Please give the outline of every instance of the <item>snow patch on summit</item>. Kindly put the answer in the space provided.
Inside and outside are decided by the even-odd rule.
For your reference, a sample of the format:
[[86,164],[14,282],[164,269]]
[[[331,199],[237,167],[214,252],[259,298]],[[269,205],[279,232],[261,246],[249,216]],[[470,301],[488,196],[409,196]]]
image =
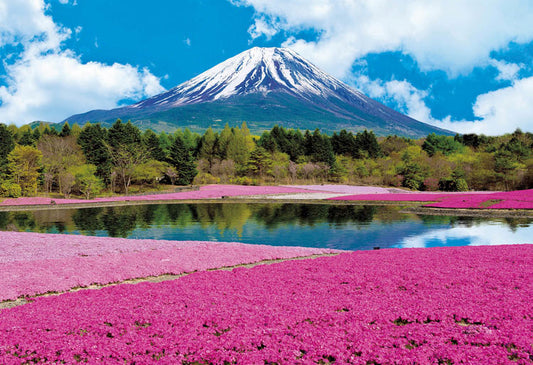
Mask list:
[[139,109],[149,108],[166,109],[178,106],[225,99],[233,96],[254,93],[267,94],[274,91],[290,93],[306,99],[317,97],[327,99],[333,97],[344,101],[366,103],[367,97],[338,80],[322,71],[291,50],[282,48],[263,48],[255,47],[231,58],[219,64],[190,80],[164,93],[140,102],[129,107]]

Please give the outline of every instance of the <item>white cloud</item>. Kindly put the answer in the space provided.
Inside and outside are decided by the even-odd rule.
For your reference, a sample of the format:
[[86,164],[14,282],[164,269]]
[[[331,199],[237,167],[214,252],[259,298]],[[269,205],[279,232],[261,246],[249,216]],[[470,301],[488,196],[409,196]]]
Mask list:
[[501,60],[497,60],[491,59],[490,64],[497,69],[499,73],[495,80],[502,81],[511,81],[516,80],[519,72],[519,71],[525,66],[521,64],[509,63]]
[[10,87],[0,87],[0,98],[3,104],[0,108],[0,121],[21,124],[31,121],[38,120],[60,121],[73,114],[99,108],[114,108],[123,98],[139,99],[146,95],[152,95],[163,91],[158,78],[153,75],[146,69],[140,71],[135,67],[115,63],[110,66],[95,62],[83,63],[70,52],[66,51],[58,53],[43,55],[24,59],[9,67],[7,71],[10,76]]
[[189,38],[187,38],[183,40],[183,43],[189,47],[191,46],[191,39]]
[[252,38],[253,39],[260,38],[258,37],[264,36],[268,39],[270,39],[280,30],[275,25],[268,21],[267,21],[265,17],[260,17],[255,19],[254,23],[249,27],[248,31]]
[[[25,48],[13,63],[5,63],[7,85],[0,87],[0,122],[22,124],[36,120],[60,121],[72,114],[83,112],[97,108],[114,108],[122,99],[139,99],[164,91],[157,78],[146,69],[116,63],[112,65],[95,62],[83,63],[74,52],[62,49],[62,42],[70,36],[71,30],[57,26],[45,12],[46,6],[43,0],[1,0],[0,5],[0,46],[7,44],[20,44]],[[77,28],[76,32],[82,31]]]
[[487,134],[501,134],[502,132],[511,132],[517,128],[527,131],[533,131],[533,77],[529,77],[514,82],[512,86],[497,90],[478,96],[473,109],[476,116],[482,118],[487,125],[485,129]]
[[[395,80],[388,81],[376,80],[371,80],[366,76],[362,75],[355,78],[352,81],[361,91],[372,98],[379,99],[385,101],[391,101],[398,106],[400,111],[417,120],[444,128],[442,125],[443,121],[437,120],[432,117],[430,108],[425,103],[424,98],[428,96],[428,91],[420,90],[415,87],[406,80],[401,81]],[[450,129],[455,131],[455,127],[447,126],[446,129]]]
[[[58,0],[61,4],[65,4],[63,5],[69,4],[69,3],[71,0]],[[77,0],[72,0],[72,4],[74,6],[78,5],[77,4]]]
[[43,47],[50,49],[57,49],[62,41],[70,35],[70,31],[56,26],[51,17],[45,15],[46,6],[42,0],[2,0],[0,3],[0,47],[10,43],[25,44],[36,37],[41,37],[39,41]]
[[416,59],[422,70],[443,70],[452,75],[469,72],[473,67],[488,64],[491,51],[505,48],[510,41],[527,43],[533,39],[533,14],[530,1],[482,0],[465,1],[461,0],[411,0],[405,1],[383,0],[343,0],[230,0],[233,4],[253,7],[256,11],[256,20],[250,31],[252,37],[263,35],[270,37],[280,30],[296,31],[304,29],[316,30],[320,35],[316,43],[296,38],[289,38],[283,45],[295,50],[335,76],[342,77],[347,75],[354,61],[368,54],[389,51],[402,51]]
[[435,118],[431,115],[431,110],[426,104],[424,100],[428,95],[428,91],[420,90],[405,80],[401,81],[395,80],[385,82],[381,80],[371,80],[366,76],[360,76],[351,80],[360,90],[371,97],[386,101],[392,101],[399,106],[400,111],[404,112],[411,117],[420,121],[442,128],[461,133],[480,133],[488,135],[499,135],[512,132],[519,128],[525,131],[533,131],[533,77],[516,80],[513,85],[484,94],[478,96],[473,106],[473,113],[478,120],[474,121],[460,120],[455,120],[448,116],[440,120]]

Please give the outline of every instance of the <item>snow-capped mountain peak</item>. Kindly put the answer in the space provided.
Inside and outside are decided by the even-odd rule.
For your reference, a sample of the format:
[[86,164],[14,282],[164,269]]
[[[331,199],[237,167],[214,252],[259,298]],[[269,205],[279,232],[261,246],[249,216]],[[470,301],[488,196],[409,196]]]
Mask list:
[[100,122],[111,123],[118,119],[131,120],[142,127],[157,130],[171,130],[177,127],[189,127],[197,131],[210,126],[218,127],[222,124],[247,122],[251,130],[261,133],[276,124],[282,124],[286,127],[308,129],[320,128],[328,131],[373,129],[379,135],[394,134],[416,137],[424,136],[432,132],[448,134],[453,134],[417,121],[377,102],[322,71],[290,49],[278,48],[261,48],[255,47],[239,54],[217,65],[188,81],[163,93],[129,106],[108,110],[94,110],[66,118],[70,123]]
[[255,47],[230,58],[188,81],[164,93],[133,105],[129,108],[166,108],[211,101],[228,98],[233,96],[254,93],[268,93],[274,91],[291,93],[306,98],[314,96],[323,97],[336,97],[342,99],[357,99],[364,100],[365,96],[348,87],[338,80],[326,74],[291,50],[283,48],[265,48]]

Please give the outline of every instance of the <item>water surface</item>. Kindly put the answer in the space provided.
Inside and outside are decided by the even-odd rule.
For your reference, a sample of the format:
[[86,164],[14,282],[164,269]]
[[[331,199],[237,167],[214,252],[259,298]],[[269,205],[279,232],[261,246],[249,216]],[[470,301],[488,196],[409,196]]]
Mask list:
[[244,203],[200,203],[196,204],[164,204],[76,209],[60,209],[29,212],[0,212],[0,230],[11,230],[92,235],[97,236],[175,240],[228,241],[274,245],[322,247],[351,250],[363,250],[392,247],[420,247],[533,243],[533,219],[501,218],[477,218],[446,216],[432,216],[400,213],[401,206],[380,206],[283,203],[256,204]]

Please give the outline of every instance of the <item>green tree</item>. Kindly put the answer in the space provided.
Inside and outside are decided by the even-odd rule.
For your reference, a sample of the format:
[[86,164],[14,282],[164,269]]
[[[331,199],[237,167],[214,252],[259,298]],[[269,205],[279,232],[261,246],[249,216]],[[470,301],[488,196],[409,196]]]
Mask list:
[[159,138],[151,129],[147,129],[142,136],[143,142],[150,156],[150,158],[158,161],[162,161],[162,162],[166,160],[166,154],[162,147],[161,147]]
[[164,162],[152,159],[142,164],[138,165],[134,169],[133,179],[138,183],[146,183],[150,184],[154,186],[162,180],[165,176],[169,170],[169,165]]
[[135,168],[144,163],[149,159],[149,155],[145,147],[141,144],[120,144],[109,148],[109,154],[113,167],[113,171],[116,175],[119,185],[120,183],[125,194],[129,194],[129,188],[135,173]]
[[328,136],[321,134],[318,128],[317,128],[312,135],[306,132],[305,141],[306,154],[311,157],[312,162],[323,162],[332,167],[335,162],[335,158],[330,140]]
[[74,176],[67,171],[68,169],[85,163],[85,158],[81,148],[77,143],[74,136],[61,137],[52,135],[44,135],[39,142],[37,146],[43,156],[42,160],[44,168],[44,179],[45,191],[51,192],[54,181],[58,186],[60,191],[66,195],[70,194],[70,191],[74,183]]
[[248,169],[252,174],[261,176],[267,174],[272,174],[272,169],[273,161],[270,154],[262,147],[256,147],[251,153],[248,163]]
[[419,190],[423,187],[423,183],[425,178],[420,162],[422,159],[422,152],[423,152],[419,146],[409,146],[403,153],[401,158],[402,162],[398,170],[398,174],[403,176],[402,186],[406,187],[410,189]]
[[232,136],[232,131],[228,124],[226,124],[224,128],[221,132],[217,141],[217,154],[219,158],[223,160],[227,158],[227,148],[229,143]]
[[119,118],[108,130],[107,137],[108,143],[111,147],[115,148],[119,146],[131,146],[141,144],[142,140],[140,130],[129,121],[127,123],[123,123]]
[[48,125],[46,125],[46,128],[42,134],[45,135],[53,135],[58,136],[59,134],[57,130],[53,127],[51,127]]
[[197,134],[190,131],[191,130],[187,128],[183,129],[184,130],[178,129],[174,134],[175,137],[179,136],[182,140],[186,148],[194,154],[198,147],[198,143],[199,143],[201,137]]
[[[365,131],[356,134],[356,148],[363,152],[367,156],[371,158],[378,158],[381,154],[381,150],[376,137],[372,131],[363,130]],[[362,157],[360,156],[353,156],[356,157]]]
[[463,147],[461,143],[454,139],[454,137],[441,135],[438,136],[434,133],[430,133],[426,138],[421,148],[426,151],[429,156],[432,156],[438,152],[439,152],[446,156],[461,151]]
[[233,128],[232,133],[228,142],[226,150],[226,158],[233,160],[237,164],[238,168],[242,170],[247,165],[248,159],[250,155],[250,151],[247,144],[245,136],[239,128]]
[[22,194],[21,186],[11,181],[4,181],[0,183],[0,196],[13,198],[17,198],[21,196]]
[[305,151],[304,150],[304,138],[300,131],[291,129],[286,133],[288,142],[287,150],[281,152],[285,153],[289,155],[290,160],[297,161],[299,157],[303,156]]
[[14,149],[15,145],[14,141],[14,137],[11,131],[4,124],[0,124],[0,178],[5,178],[8,171],[7,166],[8,161],[7,158],[10,152]]
[[80,134],[82,129],[79,124],[75,123],[74,123],[71,128],[71,135],[77,138]]
[[410,189],[419,190],[423,184],[424,178],[421,167],[417,162],[407,161],[401,168],[399,172],[403,177],[402,186],[406,187]]
[[177,181],[176,181],[178,185],[187,185],[191,184],[195,177],[197,173],[191,151],[187,149],[183,140],[178,136],[176,136],[172,145],[170,149],[170,153],[169,158],[171,165],[177,170],[178,176]]
[[169,137],[169,135],[165,132],[161,132],[159,135],[159,144],[163,150],[166,156],[168,156],[168,152],[172,143],[172,141]]
[[9,154],[8,157],[9,169],[13,177],[13,181],[21,187],[22,194],[26,196],[36,195],[37,191],[37,180],[39,176],[39,170],[41,167],[42,153],[34,147],[17,145]]
[[61,132],[59,134],[60,137],[66,137],[71,135],[71,130],[70,126],[68,122],[65,122],[63,125]]
[[509,184],[514,178],[515,172],[521,165],[516,161],[516,157],[509,151],[506,149],[502,149],[497,152],[494,156],[495,162],[494,169],[497,173],[499,178],[504,182],[504,186],[505,190],[509,190]]
[[519,162],[523,162],[530,158],[532,153],[531,145],[528,146],[524,141],[520,139],[515,136],[513,136],[510,141],[500,147],[509,152]]
[[340,155],[347,156],[358,157],[358,147],[356,143],[356,140],[352,133],[342,129],[339,134],[333,133],[331,140],[332,147],[335,154]]
[[[23,129],[19,139],[18,144],[25,146],[33,146],[35,145],[35,141],[34,136],[30,127],[28,126],[24,126]],[[24,128],[24,127],[28,127],[26,128]]]
[[108,145],[107,144],[107,130],[103,128],[98,124],[93,125],[88,122],[83,128],[78,137],[77,142],[81,147],[86,159],[87,163],[94,165],[97,167],[96,175],[106,181],[108,181],[111,173],[111,163]]
[[275,139],[274,139],[269,131],[264,131],[266,132],[263,132],[258,142],[258,145],[266,150],[271,153],[274,153],[277,149],[277,147]]
[[84,165],[77,166],[71,169],[72,174],[74,175],[75,181],[75,187],[88,199],[95,195],[99,194],[104,187],[102,180],[95,175],[97,171],[96,166],[89,164],[82,164]]
[[217,138],[211,127],[209,127],[201,138],[200,141],[199,154],[198,156],[201,160],[202,158],[207,160],[209,164],[209,168],[211,168],[214,159],[216,155],[216,146]]
[[34,141],[38,142],[39,141],[41,137],[41,133],[39,129],[40,128],[35,128],[32,133],[32,138],[33,136]]

